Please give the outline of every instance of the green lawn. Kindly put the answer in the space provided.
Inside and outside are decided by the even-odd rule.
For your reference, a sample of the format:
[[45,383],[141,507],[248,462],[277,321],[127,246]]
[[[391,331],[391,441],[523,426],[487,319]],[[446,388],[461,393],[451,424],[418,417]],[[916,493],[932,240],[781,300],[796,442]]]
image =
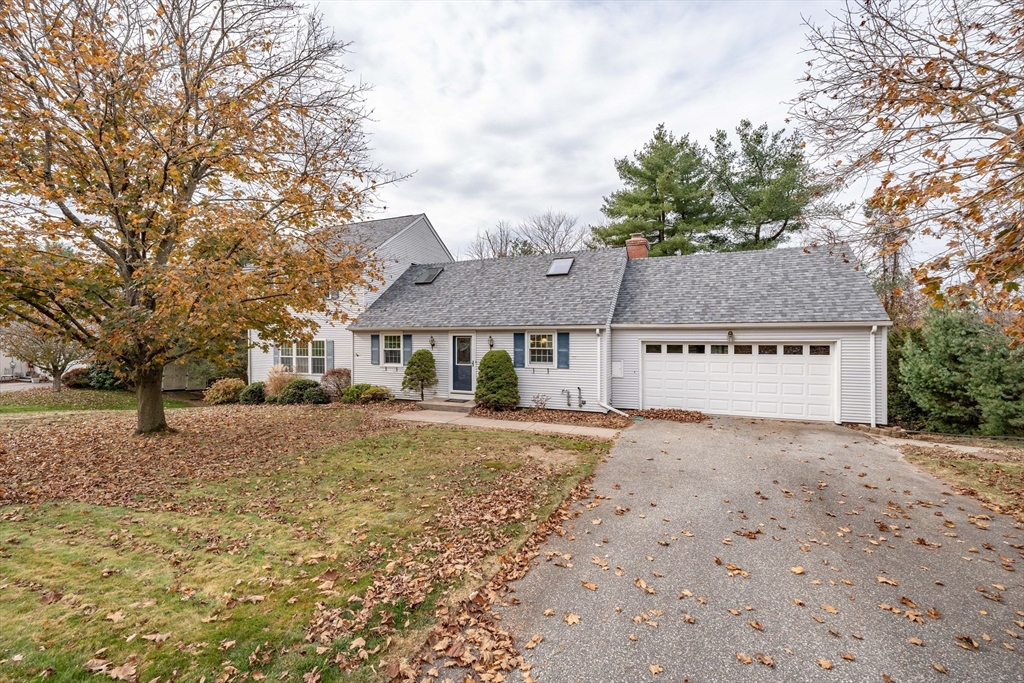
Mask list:
[[[6,386],[0,385],[0,414],[9,413],[62,411],[75,410],[136,410],[136,397],[134,393],[121,391],[101,391],[81,389],[64,389],[59,392],[53,392],[49,386],[18,391],[12,391]],[[165,408],[182,408],[190,405],[186,400],[164,399]]]
[[[86,680],[88,661],[108,672],[127,664],[140,681],[263,680],[373,681],[382,679],[371,667],[403,649],[416,650],[438,599],[472,581],[462,563],[475,571],[494,564],[496,555],[522,542],[606,452],[608,445],[523,434],[386,426],[367,429],[373,413],[335,406],[296,408],[257,406],[226,409],[224,421],[278,422],[239,447],[237,436],[225,435],[224,451],[250,449],[248,465],[234,456],[222,477],[203,475],[175,479],[173,496],[143,488],[133,494],[131,472],[123,476],[128,508],[62,499],[0,507],[0,681]],[[179,434],[140,438],[140,450],[193,443],[205,460],[218,458],[217,430],[201,432],[215,408],[179,412]],[[352,439],[324,448],[288,452],[289,439],[315,424],[326,424]],[[309,630],[315,615],[337,619],[323,639],[324,626]],[[37,479],[40,490],[46,490],[47,468]],[[0,470],[0,501],[6,483]],[[56,454],[46,467],[57,467]]]

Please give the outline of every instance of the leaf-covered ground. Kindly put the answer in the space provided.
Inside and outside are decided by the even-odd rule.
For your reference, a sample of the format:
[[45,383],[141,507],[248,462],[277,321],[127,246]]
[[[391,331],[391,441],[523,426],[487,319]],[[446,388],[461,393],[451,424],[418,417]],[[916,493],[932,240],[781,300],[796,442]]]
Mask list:
[[75,426],[29,425],[0,435],[0,680],[82,680],[95,674],[120,680],[198,681],[289,680],[306,682],[378,680],[381,660],[417,650],[442,606],[495,570],[498,555],[519,545],[607,451],[607,445],[522,434],[406,427],[388,419],[389,408],[237,406],[175,412],[171,420],[178,433],[152,437],[131,437],[132,416],[107,414]]
[[1024,523],[1024,449],[1004,446],[972,454],[941,446],[927,447],[904,445],[899,449],[906,455],[907,460],[929,471],[952,484],[958,493],[971,495],[997,507],[998,511],[1015,516]]
[[[48,386],[16,391],[4,391],[0,386],[0,414],[30,412],[93,410],[134,410],[136,406],[136,397],[134,393],[121,391],[101,391],[85,389],[65,389],[56,393]],[[165,408],[182,408],[191,405],[188,401],[173,399],[164,399]]]

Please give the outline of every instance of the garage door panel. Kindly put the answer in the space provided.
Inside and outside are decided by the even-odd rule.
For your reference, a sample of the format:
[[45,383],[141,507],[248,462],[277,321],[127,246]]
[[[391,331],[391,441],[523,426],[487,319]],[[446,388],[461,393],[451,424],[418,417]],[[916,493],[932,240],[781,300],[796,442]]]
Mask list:
[[777,342],[781,357],[763,356],[753,355],[735,354],[730,346],[730,352],[707,357],[702,354],[689,354],[690,344],[686,339],[648,342],[655,345],[681,344],[686,354],[641,354],[643,362],[643,405],[648,408],[666,407],[699,410],[710,413],[801,419],[830,420],[833,415],[833,356],[781,355],[785,341]]

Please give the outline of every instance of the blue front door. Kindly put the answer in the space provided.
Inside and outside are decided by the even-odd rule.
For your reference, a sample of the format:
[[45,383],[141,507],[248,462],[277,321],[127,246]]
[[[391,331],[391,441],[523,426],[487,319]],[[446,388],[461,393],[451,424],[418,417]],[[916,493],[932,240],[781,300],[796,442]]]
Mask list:
[[472,336],[453,336],[453,364],[452,391],[470,392],[473,390],[472,367]]

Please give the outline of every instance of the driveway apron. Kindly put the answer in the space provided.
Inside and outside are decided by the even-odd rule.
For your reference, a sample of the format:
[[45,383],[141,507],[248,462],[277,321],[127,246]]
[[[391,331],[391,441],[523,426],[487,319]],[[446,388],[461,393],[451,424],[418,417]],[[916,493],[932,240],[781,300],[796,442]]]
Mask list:
[[985,681],[1024,681],[1024,530],[1010,518],[987,510],[904,461],[898,452],[859,433],[832,425],[716,417],[699,425],[644,420],[624,433],[594,479],[594,497],[579,504],[580,515],[543,546],[535,565],[496,609],[532,668],[530,674],[539,683],[658,681]]

